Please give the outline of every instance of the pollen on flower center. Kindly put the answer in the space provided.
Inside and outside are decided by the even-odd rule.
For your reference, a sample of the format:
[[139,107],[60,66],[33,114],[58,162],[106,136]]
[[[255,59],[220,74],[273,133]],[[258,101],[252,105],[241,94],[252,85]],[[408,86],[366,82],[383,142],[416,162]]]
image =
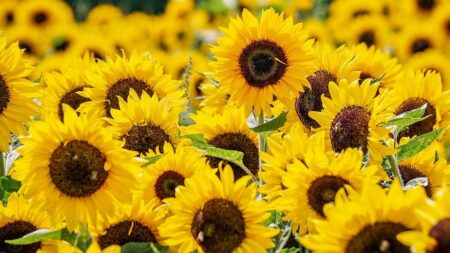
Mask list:
[[204,205],[202,209],[198,210],[194,216],[191,226],[191,233],[206,253],[227,253],[231,252],[239,246],[245,238],[245,221],[241,211],[239,209],[232,201],[216,198],[207,201]]
[[150,228],[141,223],[137,221],[129,220],[125,220],[112,225],[106,229],[106,233],[98,237],[99,246],[103,249],[107,247],[113,245],[123,245],[129,242],[156,242],[156,239]]
[[323,210],[324,205],[328,203],[334,202],[335,196],[337,193],[344,185],[349,184],[347,180],[338,176],[325,175],[318,178],[313,181],[308,189],[307,193],[308,199],[308,203],[314,210],[318,214],[325,218]]
[[151,123],[144,125],[135,125],[124,135],[122,137],[125,141],[124,148],[130,150],[136,151],[140,154],[147,154],[149,150],[157,151],[156,150],[158,147],[161,152],[165,142],[170,142],[170,138],[168,134],[160,127],[155,125]]
[[10,92],[6,82],[4,79],[4,78],[0,73],[0,116],[7,107],[10,100]]
[[12,245],[3,241],[7,240],[21,238],[21,237],[34,231],[38,228],[31,223],[26,221],[18,220],[8,223],[0,228],[0,248],[1,252],[12,252],[31,253],[35,253],[41,247],[41,243],[39,242],[27,245]]

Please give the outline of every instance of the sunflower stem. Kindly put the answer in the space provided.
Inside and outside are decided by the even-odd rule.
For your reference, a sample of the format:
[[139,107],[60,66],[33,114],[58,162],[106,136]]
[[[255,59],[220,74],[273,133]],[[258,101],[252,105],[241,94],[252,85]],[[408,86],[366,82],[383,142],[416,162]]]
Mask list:
[[[266,150],[266,142],[261,132],[258,134],[259,140],[259,149],[260,153],[261,151],[265,152]],[[261,111],[258,118],[258,125],[261,125],[265,123],[265,119],[263,111],[261,109]],[[259,158],[259,174],[262,170],[262,160],[260,155]],[[260,178],[259,182],[259,186],[263,185],[262,184],[262,180]]]
[[398,178],[402,187],[404,186],[404,181],[403,181],[396,157],[393,155],[391,155],[387,157],[390,165],[393,170],[394,176]]
[[5,176],[5,167],[4,160],[4,156],[3,152],[0,152],[1,156],[0,154],[0,176]]

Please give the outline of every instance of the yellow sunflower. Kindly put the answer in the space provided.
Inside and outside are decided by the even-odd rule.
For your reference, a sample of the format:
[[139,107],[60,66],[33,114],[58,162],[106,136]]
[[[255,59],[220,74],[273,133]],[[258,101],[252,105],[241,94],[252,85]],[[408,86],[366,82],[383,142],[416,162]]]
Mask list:
[[132,242],[152,242],[160,244],[162,240],[159,234],[158,228],[163,221],[167,212],[163,209],[155,209],[156,206],[155,201],[151,201],[145,204],[141,199],[137,199],[130,205],[121,205],[119,209],[106,219],[97,224],[94,232],[100,248],[104,249],[113,245],[117,245],[122,246],[127,243]]
[[84,29],[79,32],[78,37],[79,38],[76,43],[74,43],[72,47],[70,47],[67,53],[77,56],[81,56],[88,52],[88,53],[92,54],[94,58],[102,60],[106,59],[109,55],[110,58],[116,54],[116,49],[114,44],[112,40],[106,36],[100,33],[93,31],[89,31],[86,29]]
[[149,166],[145,169],[142,198],[146,203],[152,200],[156,201],[158,205],[161,205],[166,198],[175,197],[176,188],[180,185],[184,185],[185,180],[199,173],[203,173],[211,169],[207,164],[201,153],[192,148],[180,146],[174,152],[174,148],[166,143],[162,157],[155,163]]
[[379,48],[383,48],[384,46],[388,45],[388,41],[390,33],[390,25],[384,17],[380,15],[370,15],[370,16],[357,17],[354,21],[344,26],[340,27],[339,33],[341,33],[344,41],[351,45],[363,43],[369,47],[371,46],[375,46]]
[[123,14],[120,8],[110,4],[99,4],[89,11],[86,21],[93,25],[106,25],[110,23],[119,19],[123,18]]
[[301,24],[293,24],[292,18],[283,19],[283,14],[276,14],[272,8],[263,12],[259,22],[249,11],[244,10],[241,18],[231,19],[229,27],[221,29],[225,37],[217,39],[217,45],[211,49],[216,61],[211,64],[217,78],[221,85],[228,87],[231,93],[231,99],[244,108],[247,116],[253,108],[258,115],[262,109],[266,115],[271,115],[269,106],[275,97],[285,97],[292,91],[303,91],[301,83],[305,83],[308,75],[312,74],[313,67],[314,51],[312,50],[313,40],[307,40],[308,36]]
[[82,105],[81,111],[87,111],[94,110],[107,117],[111,117],[111,108],[119,109],[119,98],[127,99],[132,87],[139,96],[144,92],[150,95],[156,94],[160,100],[167,97],[178,107],[183,108],[185,103],[182,97],[184,92],[180,89],[181,82],[173,80],[169,75],[164,74],[163,69],[160,63],[153,59],[146,53],[140,54],[134,51],[129,58],[125,55],[113,58],[107,57],[106,61],[99,61],[97,67],[86,73],[87,83],[93,87],[86,89],[80,94],[92,100]]
[[397,236],[398,240],[406,245],[411,246],[412,252],[421,253],[442,253],[447,252],[450,247],[450,242],[449,238],[450,232],[450,202],[448,201],[450,197],[450,188],[445,187],[435,194],[433,200],[428,200],[425,205],[420,205],[415,208],[416,219],[420,222],[421,228],[414,231],[408,231],[401,233]]
[[69,23],[74,21],[73,13],[71,9],[64,1],[56,0],[41,0],[37,1],[33,0],[28,0],[24,1],[21,1],[19,5],[16,10],[17,23],[36,29],[45,29],[54,25],[64,23]]
[[397,80],[393,87],[392,93],[390,97],[390,112],[396,115],[415,109],[427,104],[424,116],[430,116],[426,119],[410,126],[400,134],[400,137],[412,137],[416,135],[420,135],[441,127],[447,127],[450,120],[450,91],[442,91],[442,84],[440,75],[434,72],[430,71],[425,72],[421,71],[408,71],[401,75]]
[[306,30],[307,30],[309,34],[309,38],[314,39],[315,43],[319,43],[322,45],[326,45],[332,47],[333,43],[332,38],[328,29],[328,27],[325,22],[317,19],[309,19],[305,20],[304,25],[304,26]]
[[171,212],[171,216],[160,226],[160,233],[165,238],[165,244],[172,246],[178,246],[178,253],[188,253],[196,250],[200,253],[227,252],[259,252],[263,253],[274,245],[271,239],[278,231],[259,224],[270,216],[267,204],[261,200],[255,200],[257,192],[255,183],[247,184],[250,178],[247,176],[235,181],[231,167],[227,166],[221,171],[220,180],[213,171],[186,179],[185,186],[179,186],[175,194],[176,198],[170,198],[165,200]]
[[381,179],[376,175],[379,169],[378,166],[370,166],[363,168],[363,153],[355,149],[347,149],[336,157],[330,157],[322,150],[313,146],[307,150],[304,161],[297,160],[287,168],[287,172],[282,179],[283,184],[287,188],[282,193],[276,204],[280,209],[286,211],[286,219],[292,220],[296,231],[298,228],[301,235],[314,230],[309,220],[313,218],[325,218],[324,210],[324,206],[329,203],[333,203],[336,195],[340,189],[347,185],[351,186],[358,191],[362,190],[363,185],[374,185]]
[[9,1],[2,1],[1,5],[0,6],[0,27],[6,27],[11,25],[15,23],[15,11],[19,2],[15,0],[11,0]]
[[48,44],[43,41],[38,30],[33,29],[29,27],[18,25],[14,25],[5,30],[5,34],[7,38],[8,42],[13,43],[18,42],[20,49],[24,50],[24,54],[26,57],[34,62],[37,62],[38,57],[42,56],[47,48]]
[[441,75],[443,86],[443,90],[450,90],[450,68],[447,66],[450,66],[450,59],[444,54],[438,50],[428,50],[425,52],[419,53],[414,55],[407,60],[405,64],[405,69],[416,71],[414,70],[431,70],[435,71]]
[[49,241],[45,241],[46,245],[41,249],[38,250],[37,253],[62,253],[60,252],[69,253],[119,253],[121,252],[121,248],[117,245],[111,246],[103,250],[101,249],[96,241],[92,241],[92,242],[85,252],[84,252],[80,249],[72,245],[65,241],[57,240],[51,240]]
[[389,138],[389,131],[379,125],[386,121],[390,115],[386,110],[388,106],[385,97],[388,94],[384,92],[377,97],[376,94],[380,84],[371,84],[371,80],[365,80],[360,85],[358,80],[350,83],[346,80],[342,80],[338,86],[335,82],[330,82],[329,87],[331,98],[322,97],[322,102],[324,109],[320,112],[311,111],[308,115],[317,122],[320,126],[317,131],[325,130],[327,138],[333,150],[338,153],[348,148],[360,148],[364,153],[368,153],[370,157],[371,163],[380,163],[383,155],[391,154],[395,151],[381,143]]
[[353,55],[344,45],[333,51],[329,46],[323,46],[319,45],[317,49],[319,57],[315,60],[314,74],[307,76],[308,87],[303,87],[304,91],[296,94],[292,94],[288,99],[281,99],[289,109],[288,116],[288,123],[292,124],[300,121],[307,129],[315,128],[319,127],[318,123],[311,118],[308,113],[311,111],[320,111],[323,107],[321,99],[322,95],[329,98],[330,94],[328,87],[329,82],[339,82],[344,79],[351,81],[358,79],[359,73],[351,68]]
[[390,189],[388,193],[377,185],[369,184],[365,184],[360,194],[349,187],[338,192],[334,204],[325,206],[324,213],[327,220],[312,220],[316,233],[310,234],[300,238],[300,242],[307,248],[316,253],[342,253],[349,252],[356,253],[379,252],[391,252],[406,253],[410,252],[407,246],[400,243],[396,238],[399,233],[410,230],[417,229],[419,224],[418,220],[414,216],[414,209],[424,204],[425,196],[424,191],[418,188],[413,190],[403,191],[398,181],[395,181]]
[[113,139],[110,133],[99,124],[98,118],[90,117],[83,115],[79,116],[70,106],[64,105],[64,124],[57,118],[47,118],[46,121],[34,122],[30,127],[30,136],[22,138],[23,147],[18,152],[24,157],[17,160],[11,174],[16,179],[22,182],[22,189],[26,196],[38,199],[44,203],[53,217],[64,219],[69,229],[73,229],[81,222],[96,224],[97,219],[114,212],[115,206],[119,203],[123,204],[131,201],[133,192],[140,187],[135,175],[140,171],[139,163],[133,159],[136,153],[121,148],[121,142]]
[[400,58],[405,60],[410,57],[417,53],[424,52],[431,49],[440,49],[445,42],[445,35],[437,29],[439,28],[435,26],[430,22],[417,21],[411,24],[411,23],[404,27],[402,29],[396,36],[394,43],[396,55]]
[[210,113],[222,113],[229,101],[230,96],[227,87],[221,86],[217,86],[209,82],[201,84],[200,89],[205,96],[205,98],[201,101],[200,106],[201,110]]
[[32,116],[37,114],[37,106],[32,99],[39,96],[39,86],[25,79],[33,70],[31,63],[22,57],[23,53],[19,48],[17,42],[9,45],[4,37],[0,37],[0,140],[0,151],[9,151],[8,145],[11,139],[11,133],[18,135],[24,135],[26,132],[24,125],[30,120]]
[[[218,113],[210,114],[199,110],[196,114],[191,114],[191,117],[196,124],[186,127],[183,132],[195,134],[195,133],[199,133],[203,134],[207,143],[218,148],[239,151],[243,152],[244,155],[243,160],[244,165],[255,175],[257,175],[259,170],[259,159],[258,138],[257,134],[250,129],[247,124],[247,118],[243,107],[239,108],[235,106],[227,106],[222,113]],[[236,164],[230,164],[233,169],[236,179],[246,175],[246,172]],[[212,168],[217,168],[221,159],[213,157],[206,157]]]
[[400,5],[403,12],[404,12],[411,17],[413,17],[420,20],[420,19],[424,20],[428,18],[436,11],[444,7],[445,0],[400,0],[402,1],[398,1],[398,5]]
[[73,47],[83,39],[79,34],[83,34],[79,26],[75,24],[69,23],[71,24],[63,24],[52,26],[48,31],[47,36],[49,41],[48,44],[51,48],[49,53],[53,55],[57,55],[61,57],[62,55],[66,55],[71,52]]

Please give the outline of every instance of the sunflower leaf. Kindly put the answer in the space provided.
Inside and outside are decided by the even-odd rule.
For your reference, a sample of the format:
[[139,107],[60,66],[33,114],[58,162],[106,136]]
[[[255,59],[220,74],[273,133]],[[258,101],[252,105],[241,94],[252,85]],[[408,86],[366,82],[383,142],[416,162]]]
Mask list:
[[425,104],[420,107],[400,114],[396,117],[392,119],[391,119],[384,124],[385,127],[395,127],[395,133],[397,134],[401,132],[407,128],[409,126],[413,124],[424,120],[431,116],[432,115],[428,115],[424,117],[425,111],[427,107],[427,104]]
[[205,140],[203,134],[186,134],[188,135],[183,135],[179,137],[182,138],[187,138],[191,140],[192,142],[192,146],[193,146],[199,149],[204,150],[208,147],[208,145]]
[[11,240],[5,240],[6,243],[16,245],[26,245],[46,240],[54,239],[55,240],[63,240],[67,241],[72,242],[75,240],[76,234],[75,232],[70,232],[65,228],[57,230],[40,229],[28,234],[27,234],[20,238]]
[[5,203],[8,201],[9,197],[13,192],[17,192],[20,188],[21,186],[21,182],[13,179],[9,176],[4,176],[0,177],[0,196],[3,202]]
[[76,235],[75,239],[73,244],[75,245],[85,253],[91,244],[93,239],[89,232],[89,230],[87,224],[83,223],[79,223],[80,233]]
[[258,133],[275,131],[276,130],[283,126],[285,124],[287,115],[287,112],[282,112],[282,113],[273,119],[265,123],[260,125],[253,128],[252,129],[253,131]]
[[163,154],[159,155],[157,155],[150,157],[143,158],[148,161],[142,165],[143,168],[147,167],[152,164],[156,163],[158,160],[162,158]]
[[129,242],[131,243],[127,243],[121,247],[121,253],[164,253],[168,252],[169,247],[165,246],[160,246],[154,243],[150,242],[151,243],[145,242]]
[[399,162],[414,156],[421,151],[428,147],[440,134],[443,130],[442,128],[424,134],[416,137],[411,140],[407,143],[403,145],[402,145],[397,148],[399,151],[397,155],[397,158]]

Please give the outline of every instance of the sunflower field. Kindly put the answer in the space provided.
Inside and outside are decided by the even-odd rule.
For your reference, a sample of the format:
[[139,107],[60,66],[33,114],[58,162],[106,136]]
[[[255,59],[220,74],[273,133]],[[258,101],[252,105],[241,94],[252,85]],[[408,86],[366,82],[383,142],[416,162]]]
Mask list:
[[450,0],[112,0],[108,1],[0,0],[0,201],[0,252],[13,253],[378,253],[450,253],[450,40]]

